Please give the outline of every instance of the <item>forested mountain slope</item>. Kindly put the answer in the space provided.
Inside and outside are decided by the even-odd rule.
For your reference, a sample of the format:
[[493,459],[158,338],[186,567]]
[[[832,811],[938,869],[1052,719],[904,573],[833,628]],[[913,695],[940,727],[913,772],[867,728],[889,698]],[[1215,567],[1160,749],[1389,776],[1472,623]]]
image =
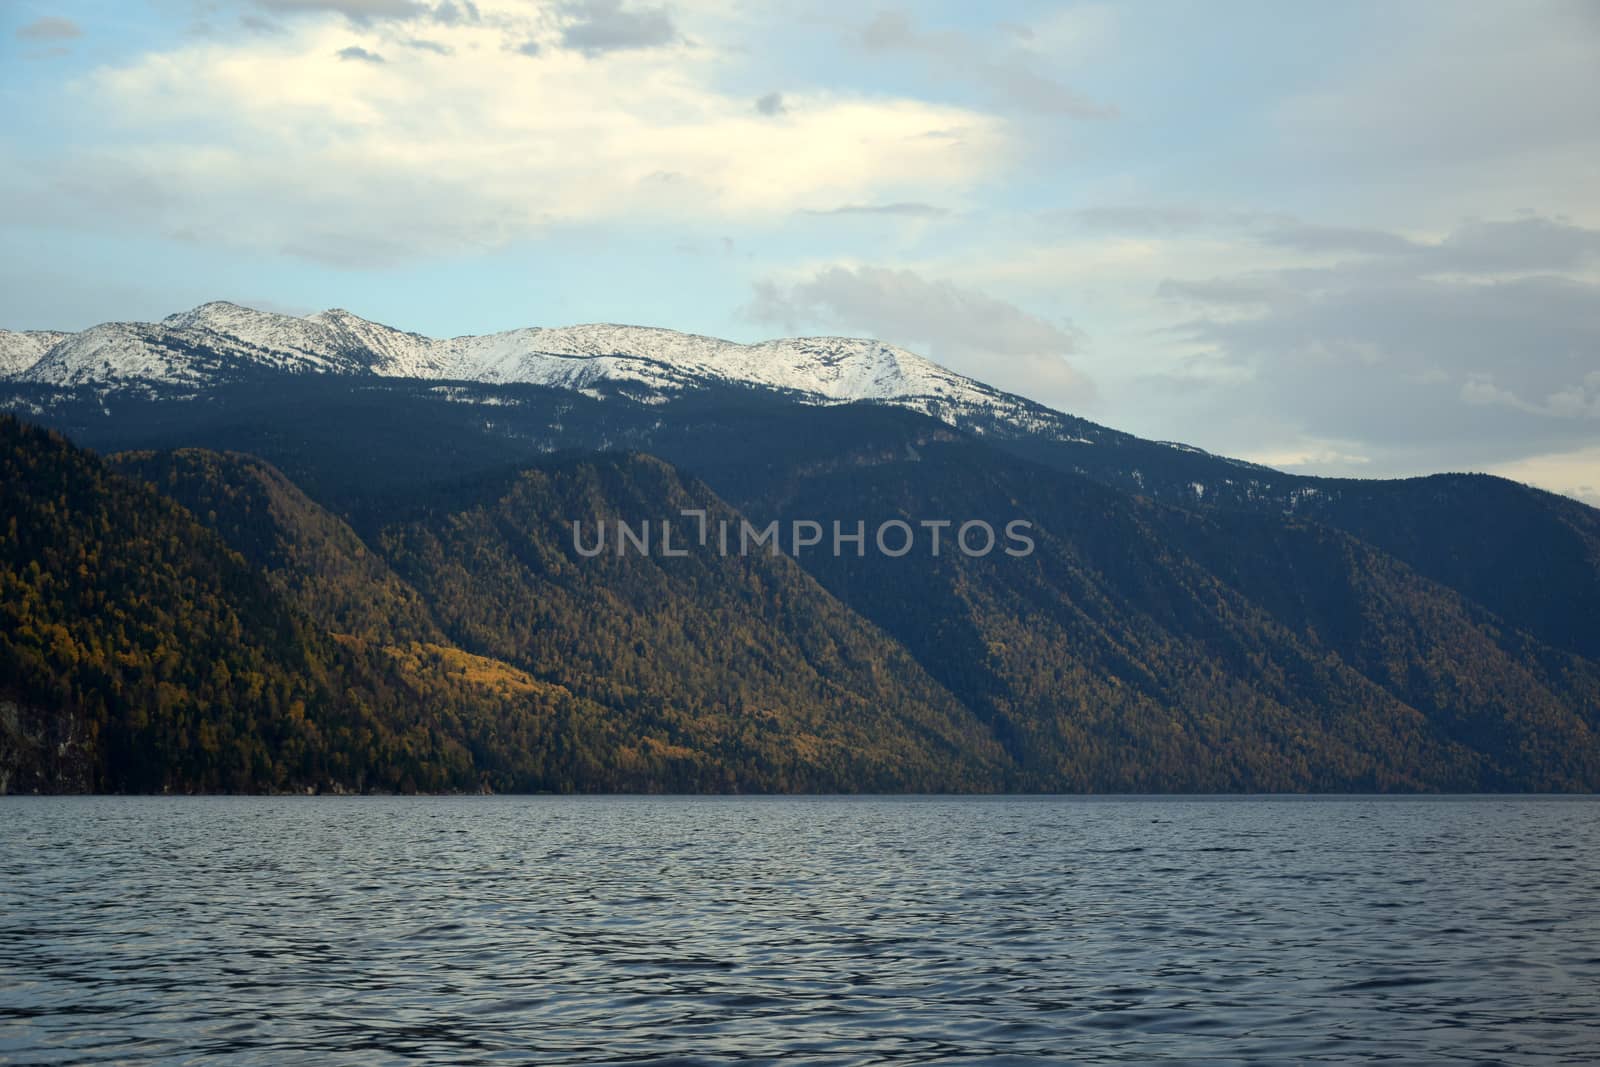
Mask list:
[[1303,477],[1139,438],[1050,412],[1065,428],[1034,432],[1035,419],[1007,421],[978,407],[951,426],[901,407],[872,402],[819,407],[747,387],[711,386],[646,404],[623,393],[583,393],[532,385],[459,384],[325,375],[283,376],[208,390],[203,401],[101,395],[91,390],[16,393],[1,400],[101,450],[198,446],[260,455],[366,536],[427,487],[460,495],[563,450],[635,450],[661,456],[725,495],[739,496],[743,483],[806,457],[822,463],[835,440],[852,444],[914,432],[936,432],[987,441],[1001,452],[1187,510],[1251,513],[1336,527],[1360,538],[1553,647],[1600,659],[1600,511],[1566,498],[1485,475],[1445,475],[1392,481]]
[[[213,789],[544,789],[1589,790],[1600,784],[1600,667],[1535,631],[1552,596],[1504,614],[1363,537],[1294,515],[1174,506],[1028,460],[910,411],[754,403],[747,397],[687,406],[645,435],[674,464],[636,453],[576,453],[518,461],[514,437],[464,434],[447,466],[430,467],[418,444],[417,479],[363,480],[374,457],[350,424],[322,431],[345,451],[243,428],[300,476],[251,456],[193,449],[122,454],[107,464],[49,434],[6,419],[5,669],[8,788]],[[615,523],[675,523],[679,546],[695,527],[685,508],[728,522],[944,520],[1028,521],[1036,549],[1024,557],[802,551],[797,559],[692,546],[685,556],[615,552]],[[590,558],[574,544],[572,522],[613,524],[609,550]],[[628,413],[610,400],[565,415],[613,434]],[[393,429],[383,441],[430,440],[438,425]],[[1585,545],[1582,513],[1566,527]]]
[[[531,559],[536,546],[476,536],[472,511],[441,514],[442,534],[470,552],[469,586],[455,588],[450,568],[416,570],[433,598],[426,600],[348,529],[259,459],[194,451],[116,456],[118,472],[59,438],[5,419],[7,503],[14,518],[4,557],[7,623],[0,688],[15,708],[0,765],[9,789],[250,790],[276,789],[723,790],[993,789],[1005,785],[1005,758],[964,711],[891,643],[836,602],[786,559],[749,561],[743,589],[721,574],[657,572],[653,561],[606,579],[618,610],[614,624],[588,594],[560,602],[544,575],[526,577],[543,595],[497,583],[501,568]],[[603,484],[584,482],[585,501],[601,508],[674,505],[685,492],[659,461],[602,461]],[[688,661],[657,660],[640,649],[675,629],[725,642],[709,653],[749,670],[701,698]],[[519,637],[535,619],[538,631],[594,635],[589,664],[574,655],[538,656]],[[554,489],[531,475],[514,502],[520,514]],[[71,735],[74,775],[49,763],[49,746]],[[419,519],[394,534],[420,547],[436,534]],[[758,613],[785,603],[801,624],[783,628]],[[491,632],[471,621],[487,604],[507,609]],[[717,663],[702,649],[692,663],[709,676]],[[142,629],[119,624],[129,614],[144,618]],[[228,689],[222,678],[253,680]]]
[[99,459],[46,432],[0,416],[0,690],[5,707],[0,772],[7,790],[259,790],[343,785],[350,788],[464,785],[473,781],[468,754],[385,663],[343,647],[279,594],[270,581],[177,504],[110,471]]
[[901,640],[937,678],[993,725],[1020,762],[1062,786],[1101,789],[1587,789],[1600,777],[1600,670],[1593,661],[1548,646],[1359,539],[1319,524],[1251,514],[1173,508],[1001,456],[973,443],[933,434],[892,445],[880,436],[861,452],[750,484],[739,506],[760,518],[845,514],[876,522],[915,516],[1027,517],[1034,525],[1038,550],[1025,560],[949,552],[922,568],[872,555],[809,553],[802,564],[845,601]]

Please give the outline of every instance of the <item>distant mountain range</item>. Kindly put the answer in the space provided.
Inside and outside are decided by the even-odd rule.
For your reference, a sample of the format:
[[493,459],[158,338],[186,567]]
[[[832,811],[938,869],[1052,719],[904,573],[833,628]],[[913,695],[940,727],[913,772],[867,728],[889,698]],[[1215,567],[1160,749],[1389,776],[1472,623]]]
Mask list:
[[[107,324],[78,334],[0,333],[0,407],[108,454],[108,463],[18,423],[5,423],[7,531],[0,548],[0,788],[22,789],[1373,790],[1596,789],[1600,770],[1600,511],[1495,477],[1458,474],[1392,481],[1309,478],[1125,434],[985,386],[891,345],[836,337],[743,344],[638,327],[582,326],[433,341],[334,310],[301,319],[217,302],[152,324]],[[1039,544],[1027,559],[811,554],[796,558],[582,558],[571,543],[572,519],[661,520],[689,506],[746,521],[1026,518]]]
[[495,334],[435,340],[369,321],[337,308],[303,318],[260,311],[225,302],[212,302],[154,323],[106,323],[76,334],[0,332],[0,374],[17,382],[50,386],[177,391],[209,388],[264,373],[357,375],[495,384],[533,384],[584,391],[600,386],[627,387],[634,396],[667,395],[710,385],[737,383],[788,393],[812,403],[878,401],[925,411],[946,408],[961,411],[998,406],[1019,412],[1035,406],[952,372],[906,350],[875,341],[837,337],[795,338],[747,345],[660,329],[611,325],[519,329]]

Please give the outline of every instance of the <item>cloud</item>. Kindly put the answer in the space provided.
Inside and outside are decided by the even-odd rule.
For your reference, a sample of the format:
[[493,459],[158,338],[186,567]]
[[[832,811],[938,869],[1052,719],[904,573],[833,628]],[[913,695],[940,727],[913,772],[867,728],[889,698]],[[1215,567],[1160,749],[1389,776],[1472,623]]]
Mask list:
[[657,48],[673,44],[680,40],[680,35],[668,10],[664,7],[625,7],[620,0],[575,0],[564,8],[570,19],[562,28],[561,39],[565,46],[591,56],[617,51]]
[[1530,0],[1519,5],[1418,4],[1384,21],[1384,48],[1360,50],[1353,58],[1328,64],[1298,92],[1271,105],[1269,138],[1294,164],[1401,197],[1410,189],[1426,190],[1414,206],[1450,218],[1485,212],[1508,212],[1535,205],[1547,211],[1580,212],[1593,206],[1591,174],[1597,133],[1592,101],[1600,98],[1600,65],[1594,61],[1599,35],[1593,4],[1578,0]]
[[1255,306],[1276,304],[1293,292],[1269,276],[1241,275],[1242,276],[1192,280],[1165,279],[1158,286],[1158,294],[1165,298],[1215,305],[1232,305]]
[[1472,221],[1431,242],[1380,231],[1298,228],[1285,240],[1302,248],[1352,251],[1355,256],[1330,265],[1259,270],[1207,279],[1168,280],[1161,295],[1201,310],[1177,328],[1179,335],[1233,374],[1229,388],[1203,400],[1221,409],[1278,411],[1288,414],[1313,438],[1356,441],[1394,467],[1453,469],[1574,447],[1593,439],[1600,412],[1600,285],[1589,271],[1600,264],[1600,231],[1537,216],[1513,221]]
[[415,17],[428,11],[426,5],[416,0],[254,0],[255,6],[274,13],[287,15],[309,13],[335,13],[344,15],[353,22],[364,23],[374,19],[402,19]]
[[921,202],[895,202],[882,204],[849,204],[827,209],[806,209],[804,214],[816,216],[838,216],[861,215],[892,216],[914,218],[934,218],[950,215],[948,209]]
[[432,17],[435,22],[448,26],[478,23],[482,19],[479,9],[473,0],[460,0],[459,4],[451,0],[443,0],[433,10]]
[[793,333],[813,323],[868,335],[919,350],[952,369],[991,384],[1057,404],[1077,404],[1090,396],[1089,383],[1065,359],[1075,351],[1079,339],[1070,327],[1048,321],[1003,300],[946,280],[929,280],[910,270],[835,266],[820,270],[810,277],[786,283],[768,279],[757,283],[742,315],[752,321],[777,325]]
[[1509,221],[1476,221],[1460,227],[1427,253],[1436,269],[1477,273],[1577,270],[1600,258],[1600,230],[1586,228],[1563,221],[1539,217],[1532,217]]
[[249,13],[240,16],[239,23],[241,27],[250,33],[264,35],[284,35],[286,31],[283,26],[269,18]]
[[1488,472],[1565,494],[1600,509],[1600,445],[1591,445],[1569,451],[1537,455],[1489,467]]
[[403,42],[407,47],[421,51],[425,51],[440,55],[450,55],[454,52],[450,47],[440,42],[428,39],[412,38]]
[[[76,89],[86,148],[0,167],[2,210],[98,233],[206,234],[229,247],[290,254],[345,266],[385,266],[431,256],[468,254],[547,234],[556,228],[610,222],[625,226],[777,224],[797,212],[840,205],[915,203],[973,188],[1007,166],[1017,149],[1004,122],[969,109],[883,95],[809,94],[779,123],[754,111],[747,93],[725,90],[727,57],[706,47],[687,65],[675,49],[590,55],[546,47],[535,64],[507,46],[506,9],[484,7],[482,20],[446,25],[429,21],[425,39],[453,51],[457,60],[443,63],[402,44],[417,37],[409,26],[354,26],[342,19],[293,19],[274,37],[195,40],[94,72]],[[168,198],[149,210],[128,210],[129,190],[166,189]],[[959,141],[925,135],[962,129]]]
[[1312,254],[1344,254],[1389,258],[1421,272],[1491,273],[1536,270],[1570,271],[1600,257],[1600,230],[1588,229],[1566,220],[1534,215],[1508,220],[1474,220],[1460,224],[1441,238],[1431,241],[1373,227],[1327,225],[1308,222],[1286,213],[1221,209],[1181,205],[1104,205],[1043,216],[1045,222],[1068,220],[1093,230],[1177,237],[1206,233],[1234,236],[1273,248]]
[[68,18],[49,16],[43,16],[17,29],[15,35],[18,39],[36,41],[57,41],[74,39],[83,36],[83,31],[79,24]]
[[1423,274],[1472,274],[1489,275],[1526,272],[1571,272],[1600,257],[1600,231],[1541,216],[1501,221],[1474,221],[1462,224],[1438,241],[1422,241],[1378,229],[1289,224],[1263,230],[1258,237],[1267,243],[1309,252],[1342,252],[1373,257],[1385,257],[1402,270]]
[[1541,400],[1529,400],[1496,385],[1489,375],[1481,373],[1469,374],[1461,390],[1462,399],[1468,404],[1504,406],[1515,410],[1553,418],[1600,418],[1600,370],[1585,375],[1583,381],[1564,386],[1548,394]]
[[756,100],[755,108],[758,113],[770,116],[775,116],[787,113],[787,109],[782,94],[778,92],[769,92]]
[[881,12],[857,32],[857,43],[869,53],[904,53],[920,57],[936,67],[941,77],[964,77],[979,84],[1005,104],[1026,111],[1084,119],[1114,118],[1116,108],[1092,101],[1035,69],[1035,62],[1030,53],[1014,48],[998,51],[974,34],[951,31],[922,30],[907,12],[892,10]]
[[1288,450],[1266,450],[1238,456],[1249,461],[1280,469],[1294,471],[1303,468],[1338,468],[1346,470],[1359,469],[1372,463],[1371,457],[1356,452],[1342,451],[1329,442],[1317,442]]
[[[1263,221],[1282,217],[1251,211],[1243,211],[1186,205],[1115,204],[1080,209],[1065,213],[1070,220],[1096,230],[1172,235],[1204,230],[1241,228],[1258,225]],[[1061,213],[1052,213],[1045,221],[1055,221],[1061,217]]]
[[1289,223],[1271,227],[1261,232],[1260,239],[1267,243],[1306,252],[1347,252],[1360,254],[1387,255],[1416,252],[1419,248],[1415,243],[1400,235],[1379,230],[1349,227]]

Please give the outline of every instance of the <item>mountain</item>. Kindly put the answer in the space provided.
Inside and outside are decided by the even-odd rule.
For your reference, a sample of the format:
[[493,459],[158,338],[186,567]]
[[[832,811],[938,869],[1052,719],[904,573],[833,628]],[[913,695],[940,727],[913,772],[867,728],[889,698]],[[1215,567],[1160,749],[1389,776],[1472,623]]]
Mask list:
[[691,438],[719,438],[736,456],[761,450],[768,417],[799,427],[794,408],[865,404],[922,413],[1037,463],[1183,508],[1256,512],[1309,519],[1351,532],[1558,648],[1600,657],[1600,511],[1488,475],[1456,475],[1386,481],[1296,476],[1175,444],[1143,440],[993,389],[878,342],[832,338],[777,341],[748,346],[662,330],[606,326],[521,331],[435,341],[332,310],[302,319],[214,302],[154,324],[109,324],[75,335],[0,334],[0,350],[39,356],[0,384],[0,406],[56,426],[86,444],[107,449],[196,445],[256,453],[278,465],[314,496],[357,520],[356,492],[372,497],[415,481],[465,481],[564,449],[624,448],[662,455],[691,469],[722,462]]
[[[555,574],[530,562],[572,550],[553,537],[533,545],[513,525],[577,492],[593,507],[658,507],[696,499],[657,461],[603,461],[550,475],[519,478],[504,501],[393,528],[407,548],[394,554],[422,584],[425,597],[351,531],[258,459],[192,450],[118,455],[111,465],[49,433],[0,416],[0,702],[0,791],[572,790],[809,791],[996,789],[1006,784],[1007,760],[978,724],[895,644],[835,600],[788,560],[764,558],[676,568],[618,560],[615,567]],[[442,537],[461,551],[430,552]]]
[[[1111,430],[997,391],[876,342],[805,338],[750,346],[633,327],[579,327],[435,341],[332,311],[302,319],[214,303],[154,325],[114,324],[56,339],[8,334],[8,351],[41,353],[0,386],[0,404],[109,453],[114,471],[167,498],[250,565],[328,656],[342,657],[374,725],[399,738],[432,723],[428,752],[399,776],[319,779],[497,788],[1264,790],[1592,789],[1600,779],[1596,715],[1600,705],[1600,511],[1502,479],[1458,473],[1389,481],[1305,478]],[[657,520],[690,506],[752,523],[981,517],[1032,522],[1038,551],[1025,560],[801,554],[797,560],[577,558],[564,522],[587,516]]]
[[314,619],[350,640],[411,654],[477,659],[479,671],[502,670],[570,695],[590,709],[603,733],[583,762],[544,787],[725,790],[992,789],[1001,784],[1006,762],[967,713],[891,641],[837,602],[788,559],[579,559],[562,516],[579,510],[639,520],[693,506],[727,510],[702,488],[687,486],[662,462],[641,457],[599,457],[519,472],[500,483],[456,490],[459,501],[392,522],[370,550],[348,527],[312,502],[273,468],[252,457],[190,449],[167,453],[129,453],[111,457],[114,467],[173,496],[225,537]]
[[[392,383],[432,383],[440,401],[504,408],[521,407],[518,389],[549,389],[594,399],[623,399],[650,406],[733,392],[758,393],[811,405],[871,403],[915,411],[1049,465],[1173,503],[1292,511],[1342,500],[1364,483],[1290,475],[1178,443],[1145,440],[1042,405],[950,371],[909,351],[871,339],[835,337],[792,338],[745,344],[661,329],[603,324],[517,330],[437,340],[372,322],[339,308],[300,318],[214,301],[155,323],[106,323],[77,334],[0,334],[0,406],[52,419],[85,403],[102,412],[112,403],[200,399],[314,375],[380,389]],[[540,410],[521,422],[543,423],[547,448],[592,446],[589,440],[562,439],[558,425]],[[632,416],[635,422],[655,417],[648,411]]]
[[13,352],[0,372],[19,383],[48,386],[181,391],[220,385],[265,373],[358,375],[483,383],[543,385],[582,391],[602,385],[627,388],[637,395],[674,393],[714,384],[740,383],[792,394],[813,402],[884,401],[924,410],[974,411],[990,405],[1019,406],[1019,401],[904,350],[875,341],[836,337],[799,338],[748,345],[660,329],[612,325],[520,329],[490,335],[434,339],[386,327],[337,308],[302,318],[215,301],[154,323],[110,323],[52,340],[36,335],[0,333],[0,351]]
[[1049,788],[1132,791],[1441,789],[1451,791],[1545,788],[1583,789],[1600,774],[1600,664],[1546,645],[1368,543],[1321,524],[1246,513],[1176,508],[1023,462],[991,447],[938,431],[896,441],[882,432],[855,448],[838,445],[828,463],[802,462],[747,483],[737,506],[762,521],[845,514],[876,525],[921,516],[979,516],[997,527],[1016,517],[1031,521],[1037,549],[1024,560],[949,552],[916,568],[875,553],[808,553],[801,563],[846,603],[896,637],[999,736],[1027,775]]
[[[0,764],[24,788],[57,738],[122,737],[115,747],[78,748],[98,789],[402,788],[777,790],[1030,789],[1089,791],[1591,789],[1600,779],[1600,666],[1538,642],[1368,545],[1319,524],[1173,508],[1033,464],[910,415],[831,435],[826,463],[802,449],[768,459],[734,506],[656,458],[624,454],[563,456],[477,483],[422,491],[363,538],[258,458],[193,450],[115,455],[109,467],[58,439],[13,424],[6,502],[18,519],[1,572],[16,582],[0,600],[17,654],[0,666],[0,689],[31,711]],[[712,526],[852,513],[871,527],[886,519],[948,514],[1032,521],[1038,550],[1026,558],[717,554],[579,553],[569,523],[658,521],[703,508]],[[282,723],[283,696],[260,707],[216,681],[257,675],[306,686],[302,711]],[[142,609],[163,631],[145,638],[109,623]],[[178,663],[145,668],[141,648],[178,650]],[[108,670],[122,704],[98,709]],[[243,620],[276,617],[270,641]],[[71,574],[101,592],[90,595],[54,576]],[[264,646],[282,666],[259,665]]]
[[[1216,499],[1261,496],[1257,475],[1278,473],[1210,455],[1190,446],[1142,440],[967,378],[904,349],[869,338],[803,337],[744,344],[657,328],[603,324],[519,329],[494,334],[436,339],[375,323],[338,308],[299,318],[217,301],[150,323],[106,323],[76,334],[19,334],[0,331],[0,351],[16,353],[0,369],[0,407],[54,420],[77,403],[102,411],[132,402],[210,399],[220,392],[319,375],[379,387],[394,382],[433,382],[442,401],[515,408],[517,387],[550,389],[595,399],[616,398],[652,405],[731,391],[761,393],[806,404],[872,403],[916,411],[980,436],[1044,451],[1058,465],[1144,487],[1142,465],[1151,469],[1150,491],[1194,495],[1198,477],[1213,481]],[[1174,462],[1186,472],[1177,483],[1161,474]]]
[[[867,435],[838,424],[846,408],[815,414],[831,423],[825,461],[801,454],[767,463],[742,489],[720,477],[727,500],[710,496],[661,462],[636,456],[553,459],[466,500],[388,526],[376,540],[378,551],[430,601],[454,640],[612,704],[608,688],[650,674],[664,714],[713,712],[739,722],[783,696],[762,679],[784,656],[783,646],[727,641],[726,626],[746,635],[791,634],[803,647],[839,650],[814,666],[820,679],[871,694],[874,679],[899,679],[900,694],[868,696],[868,702],[898,701],[898,713],[998,758],[1013,788],[1089,791],[1580,789],[1600,778],[1600,666],[1504,629],[1492,615],[1349,535],[1317,525],[1229,513],[1208,516],[1129,496],[1078,476],[1056,473],[911,415]],[[884,521],[939,516],[1031,521],[1038,547],[1028,557],[802,552],[794,559],[738,558],[733,567],[709,548],[680,560],[617,554],[579,557],[569,522],[656,521],[705,508],[709,528],[744,517],[759,525],[849,515],[871,530]],[[747,569],[779,562],[818,581],[836,601],[816,599],[808,581],[787,593],[772,574],[753,587]],[[694,594],[664,616],[639,610],[659,597],[657,572],[683,574]],[[862,620],[889,641],[806,637],[829,620]],[[694,620],[709,608],[719,624],[700,630]]]
[[49,331],[16,332],[0,330],[0,381],[15,376],[37,364],[48,351],[71,335],[65,333]]
[[177,504],[108,470],[100,460],[52,434],[0,416],[0,690],[0,791],[133,791],[301,788],[336,782],[352,787],[472,781],[460,774],[463,750],[440,738],[436,725],[401,709],[385,664],[351,655],[274,590],[270,582]]
[[446,642],[425,604],[344,522],[321,508],[271,465],[250,455],[183,449],[170,452],[125,452],[108,457],[111,469],[179,503],[268,578],[286,599],[304,611],[321,629],[390,646],[419,642],[441,644]]

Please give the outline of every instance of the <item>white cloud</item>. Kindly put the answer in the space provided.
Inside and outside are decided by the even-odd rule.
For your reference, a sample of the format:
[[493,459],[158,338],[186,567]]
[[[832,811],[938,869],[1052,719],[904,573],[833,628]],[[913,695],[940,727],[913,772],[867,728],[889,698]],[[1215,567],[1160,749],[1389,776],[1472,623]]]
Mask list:
[[816,216],[886,216],[919,219],[941,218],[950,214],[949,210],[930,204],[915,202],[895,202],[883,204],[849,204],[823,210],[809,209],[804,214]]
[[[606,220],[755,222],[857,202],[917,203],[967,187],[1004,166],[1012,147],[1003,123],[971,109],[877,96],[792,92],[781,117],[759,114],[745,96],[715,87],[723,58],[715,49],[680,41],[642,52],[563,49],[564,7],[530,19],[524,7],[481,4],[482,18],[441,22],[431,9],[413,21],[354,23],[342,18],[297,18],[280,36],[197,42],[97,73],[79,88],[83,105],[103,101],[99,157],[32,166],[13,198],[95,227],[137,225],[353,265],[492,247],[559,225]],[[118,189],[160,187],[171,203],[131,219],[118,203]],[[435,47],[423,50],[402,47],[424,30]],[[386,6],[340,3],[320,7],[378,12]],[[955,127],[964,131],[959,140],[926,135]]]
[[1321,472],[1341,472],[1361,470],[1372,463],[1372,458],[1357,451],[1343,450],[1360,446],[1351,443],[1302,442],[1296,446],[1242,451],[1237,458],[1280,469],[1298,472],[1303,469]]
[[424,12],[427,8],[418,0],[254,0],[255,6],[279,14],[325,13],[332,12],[341,14],[354,21],[364,21],[376,18],[409,18]]

